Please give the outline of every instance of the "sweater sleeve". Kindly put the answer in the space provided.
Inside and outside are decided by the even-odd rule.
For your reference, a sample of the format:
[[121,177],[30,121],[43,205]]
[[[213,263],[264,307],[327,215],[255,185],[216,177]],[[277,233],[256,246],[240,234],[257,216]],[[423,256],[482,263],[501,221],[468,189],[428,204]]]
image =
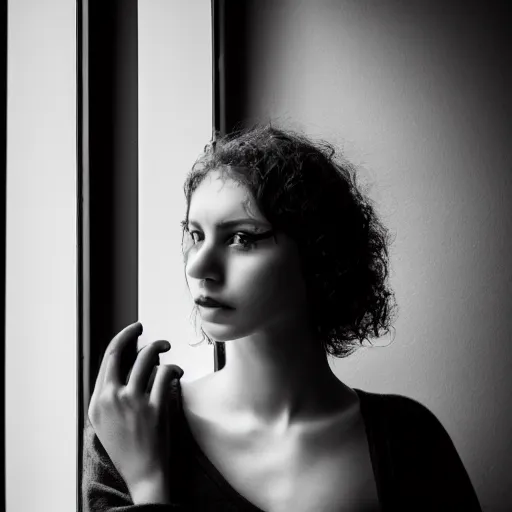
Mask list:
[[179,505],[165,504],[144,504],[134,505],[125,482],[115,467],[95,433],[93,426],[87,418],[84,431],[82,475],[82,507],[84,512],[190,512]]
[[420,506],[422,510],[463,510],[467,512],[482,512],[476,493],[466,470],[450,436],[437,417],[426,407],[412,399],[402,397],[402,402],[398,416],[401,425],[396,425],[397,452],[402,452],[401,459],[407,462],[396,469],[401,481],[401,487],[408,500],[407,505],[412,508]]

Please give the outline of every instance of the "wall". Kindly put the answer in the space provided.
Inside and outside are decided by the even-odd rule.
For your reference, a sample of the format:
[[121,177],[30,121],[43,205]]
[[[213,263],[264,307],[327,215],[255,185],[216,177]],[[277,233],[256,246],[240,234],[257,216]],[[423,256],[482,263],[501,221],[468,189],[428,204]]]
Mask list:
[[363,183],[367,184],[384,222],[397,237],[391,251],[391,281],[400,309],[395,340],[386,348],[365,349],[345,360],[331,362],[338,377],[350,385],[372,391],[400,393],[414,398],[428,406],[440,419],[453,438],[485,510],[512,510],[512,481],[510,475],[512,417],[509,406],[510,369],[512,365],[510,298],[512,247],[511,165],[510,86],[506,86],[503,26],[491,3],[466,2],[463,9],[450,2],[344,0],[340,1],[259,0],[250,4],[246,121],[273,121],[337,143],[360,169]]
[[60,0],[17,0],[8,2],[7,194],[6,313],[6,504],[8,512],[67,512],[76,509],[76,330],[76,85],[75,2]]

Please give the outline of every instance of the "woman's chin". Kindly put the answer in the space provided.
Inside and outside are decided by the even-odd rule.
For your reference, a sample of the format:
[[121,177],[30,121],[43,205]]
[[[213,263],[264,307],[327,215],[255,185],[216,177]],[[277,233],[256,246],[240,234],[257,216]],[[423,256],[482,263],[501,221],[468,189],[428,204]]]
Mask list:
[[227,325],[223,325],[213,324],[209,322],[202,321],[202,329],[205,334],[213,341],[220,341],[222,342],[229,341],[240,337],[236,336],[235,329],[231,326]]
[[241,338],[243,335],[240,330],[228,325],[211,324],[203,321],[202,324],[202,329],[207,336],[213,341],[220,342],[225,342]]

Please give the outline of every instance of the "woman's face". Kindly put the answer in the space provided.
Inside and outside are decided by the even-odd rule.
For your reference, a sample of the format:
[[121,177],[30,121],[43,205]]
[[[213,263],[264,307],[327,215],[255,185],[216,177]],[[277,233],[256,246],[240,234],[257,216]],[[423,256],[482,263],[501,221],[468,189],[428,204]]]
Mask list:
[[293,240],[282,233],[272,231],[272,227],[261,213],[249,191],[238,183],[217,171],[211,171],[194,192],[191,199],[184,248],[187,284],[194,300],[207,297],[228,305],[233,309],[199,307],[203,330],[215,341],[226,341],[285,327],[290,322],[304,321],[306,310],[306,297],[297,248]]

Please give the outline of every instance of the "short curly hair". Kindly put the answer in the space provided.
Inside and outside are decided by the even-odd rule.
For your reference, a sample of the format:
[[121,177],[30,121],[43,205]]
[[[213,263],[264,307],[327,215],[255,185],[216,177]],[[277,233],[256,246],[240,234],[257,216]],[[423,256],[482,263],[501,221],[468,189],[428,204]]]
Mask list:
[[276,230],[286,233],[295,241],[298,247],[312,325],[326,352],[332,356],[342,358],[351,354],[371,337],[378,337],[388,333],[397,310],[393,292],[387,287],[388,269],[388,246],[391,242],[388,231],[379,220],[372,202],[358,188],[355,168],[326,141],[313,141],[302,134],[267,124],[241,130],[225,136],[216,135],[196,161],[186,178],[184,186],[187,208],[185,226],[187,221],[192,194],[208,173],[213,170],[225,171],[233,179],[247,187],[263,214]]

